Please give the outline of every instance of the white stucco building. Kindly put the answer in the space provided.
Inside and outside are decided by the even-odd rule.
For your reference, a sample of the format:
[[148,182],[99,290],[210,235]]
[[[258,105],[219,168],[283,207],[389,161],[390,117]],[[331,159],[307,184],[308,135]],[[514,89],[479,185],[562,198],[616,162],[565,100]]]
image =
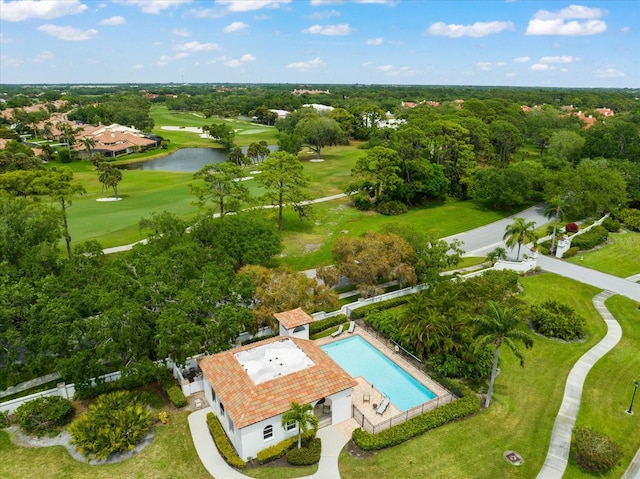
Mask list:
[[352,389],[357,383],[321,349],[308,339],[308,324],[313,321],[301,308],[276,315],[280,323],[280,336],[199,359],[199,365],[204,374],[204,392],[212,410],[217,416],[240,457],[246,460],[256,457],[258,452],[287,438],[297,436],[297,427],[294,423],[284,428],[281,424],[281,415],[289,409],[293,401],[302,404],[322,404],[321,411],[330,417],[331,423],[337,423],[350,418]]

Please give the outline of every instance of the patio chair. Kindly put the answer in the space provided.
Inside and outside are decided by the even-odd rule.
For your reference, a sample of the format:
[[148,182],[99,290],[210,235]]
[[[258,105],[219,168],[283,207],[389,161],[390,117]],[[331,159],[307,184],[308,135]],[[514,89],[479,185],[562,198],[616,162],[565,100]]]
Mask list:
[[354,332],[355,326],[355,321],[350,321],[350,323],[347,332],[351,334]]
[[331,336],[335,338],[343,332],[343,325],[341,324],[337,330],[335,332],[331,333]]
[[383,415],[390,402],[390,400],[389,398],[385,396],[382,401],[380,405],[378,407],[376,411],[377,414]]
[[370,402],[370,393],[363,393],[363,403],[366,402]]

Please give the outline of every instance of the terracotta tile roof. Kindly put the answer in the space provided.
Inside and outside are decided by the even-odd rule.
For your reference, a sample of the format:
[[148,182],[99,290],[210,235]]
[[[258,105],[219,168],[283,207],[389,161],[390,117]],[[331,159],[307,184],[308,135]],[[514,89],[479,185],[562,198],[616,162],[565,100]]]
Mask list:
[[[291,337],[276,337],[256,343],[205,357],[199,360],[200,367],[236,427],[241,428],[288,411],[293,400],[301,404],[308,404],[335,393],[354,387],[358,383],[352,378],[312,341]],[[276,342],[279,341],[293,341],[315,365],[284,376],[255,385],[234,355],[239,352]]]
[[275,313],[274,316],[286,329],[292,329],[304,325],[312,323],[315,320],[300,308],[296,308],[296,309],[279,313]]

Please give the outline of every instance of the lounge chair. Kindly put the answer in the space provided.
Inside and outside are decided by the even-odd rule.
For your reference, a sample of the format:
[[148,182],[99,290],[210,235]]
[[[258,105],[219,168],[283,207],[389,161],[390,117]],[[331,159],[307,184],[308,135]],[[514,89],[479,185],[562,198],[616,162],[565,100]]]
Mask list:
[[335,338],[343,332],[343,325],[341,324],[337,330],[335,332],[331,333],[331,336]]
[[355,326],[355,321],[350,321],[350,323],[347,332],[351,334],[354,332]]
[[377,414],[383,415],[390,402],[390,400],[388,397],[384,397],[381,403],[378,407],[376,411]]

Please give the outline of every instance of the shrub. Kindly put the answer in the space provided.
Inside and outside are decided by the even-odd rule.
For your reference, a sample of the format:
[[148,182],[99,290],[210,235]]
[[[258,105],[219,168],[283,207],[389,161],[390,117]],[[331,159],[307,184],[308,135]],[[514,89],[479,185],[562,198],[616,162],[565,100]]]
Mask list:
[[529,311],[531,323],[535,330],[544,336],[558,338],[565,340],[572,340],[579,339],[585,336],[585,319],[577,314],[574,310],[567,305],[554,301],[547,301],[542,304],[532,306]]
[[345,314],[340,314],[335,316],[316,321],[310,324],[309,331],[311,335],[317,334],[328,329],[336,326],[340,324],[343,324],[349,321]]
[[618,216],[624,225],[626,229],[634,231],[640,231],[640,210],[636,209],[630,209],[628,208],[621,211]]
[[9,413],[8,411],[0,411],[0,429],[2,429],[6,428],[10,426]]
[[69,426],[68,430],[72,438],[71,443],[75,445],[80,452],[89,458],[106,459],[112,454],[131,450],[146,437],[149,432],[151,424],[151,413],[144,404],[139,401],[135,395],[127,391],[117,391],[100,396],[89,408],[87,412]]
[[246,467],[246,463],[240,458],[228,438],[222,426],[214,413],[210,412],[206,417],[208,427],[211,435],[218,450],[227,463],[233,467],[240,469],[244,469]]
[[370,197],[368,193],[362,192],[352,197],[353,199],[353,203],[355,208],[362,211],[367,211],[371,209],[372,205]]
[[609,232],[603,226],[597,225],[588,231],[580,235],[574,237],[572,241],[572,247],[576,247],[582,251],[589,250],[603,243],[607,240]]
[[381,214],[388,216],[394,216],[403,214],[407,212],[408,210],[407,206],[403,203],[399,201],[386,201],[381,203],[376,206],[376,211]]
[[565,231],[568,233],[576,233],[579,231],[579,227],[576,223],[572,222],[573,223],[567,223],[565,226]]
[[15,413],[16,421],[22,430],[31,435],[35,435],[39,437],[45,435],[56,435],[61,427],[67,424],[73,415],[74,408],[71,402],[67,399],[57,396],[49,396],[47,397],[42,397],[29,401],[18,407]]
[[181,388],[175,385],[174,385],[166,389],[167,394],[169,399],[176,408],[181,408],[187,405],[188,402]]
[[321,442],[320,438],[313,438],[306,447],[289,449],[286,454],[287,462],[292,465],[301,466],[306,466],[315,464],[319,462],[321,454]]
[[351,313],[351,319],[358,319],[362,318],[366,316],[370,313],[393,308],[405,304],[409,301],[409,296],[403,296],[365,306],[355,309]]
[[242,342],[242,346],[262,341],[273,337],[278,336],[278,334],[271,334],[267,335],[257,336],[246,340]]
[[567,258],[575,256],[579,252],[579,248],[574,246],[573,246],[564,252],[563,257],[563,258]]
[[616,232],[620,230],[620,221],[617,220],[610,217],[607,217],[604,221],[603,219],[602,226],[609,232]]
[[622,453],[621,449],[618,445],[605,435],[596,432],[589,428],[577,428],[574,432],[572,446],[576,462],[583,468],[591,472],[600,473],[608,471],[618,463],[622,457]]
[[[297,446],[297,436],[295,436],[284,440],[272,446],[270,446],[258,452],[257,457],[258,462],[262,464],[278,459],[285,455],[287,451]],[[305,445],[314,438],[317,432],[317,428],[311,428],[302,434],[301,443]]]
[[378,450],[397,445],[430,430],[466,416],[476,413],[480,410],[480,402],[473,392],[465,388],[465,396],[455,401],[440,407],[376,434],[372,434],[360,428],[355,429],[352,434],[353,441],[363,450]]

